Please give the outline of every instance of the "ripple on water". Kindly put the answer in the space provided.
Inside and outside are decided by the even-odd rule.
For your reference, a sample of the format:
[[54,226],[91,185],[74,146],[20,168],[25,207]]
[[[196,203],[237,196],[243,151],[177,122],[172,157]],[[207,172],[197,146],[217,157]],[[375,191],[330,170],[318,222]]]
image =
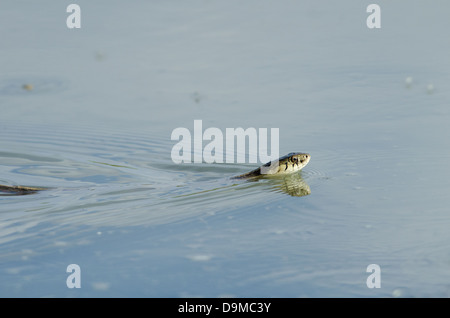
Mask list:
[[[233,180],[229,178],[254,167],[224,164],[198,165],[175,165],[170,160],[170,153],[173,143],[168,136],[161,136],[154,132],[132,133],[108,129],[49,127],[30,124],[1,124],[0,156],[1,182],[6,184],[50,187],[50,190],[24,197],[2,197],[0,208],[1,228],[6,229],[20,222],[22,230],[0,236],[0,241],[4,242],[23,237],[25,232],[38,224],[50,222],[56,232],[59,224],[107,226],[149,225],[176,222],[214,214],[221,211],[282,200],[291,190],[292,195],[307,195],[309,190],[294,194],[296,187],[282,180],[263,179],[255,182],[243,180]],[[302,191],[308,187],[302,183]]]

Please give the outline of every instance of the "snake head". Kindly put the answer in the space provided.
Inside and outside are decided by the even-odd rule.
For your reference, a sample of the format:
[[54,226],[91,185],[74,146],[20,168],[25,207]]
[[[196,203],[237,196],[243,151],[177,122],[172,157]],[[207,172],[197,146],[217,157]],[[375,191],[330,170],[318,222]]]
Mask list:
[[261,167],[261,174],[278,175],[285,174],[289,174],[300,170],[307,165],[311,157],[309,153],[299,153],[293,152],[281,157],[277,160],[268,163]]

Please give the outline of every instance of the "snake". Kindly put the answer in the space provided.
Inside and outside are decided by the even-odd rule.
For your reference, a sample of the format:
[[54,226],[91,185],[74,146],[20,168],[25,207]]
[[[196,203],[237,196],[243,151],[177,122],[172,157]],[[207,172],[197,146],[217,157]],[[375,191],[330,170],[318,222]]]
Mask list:
[[293,152],[288,154],[281,157],[275,161],[270,161],[263,165],[251,171],[244,174],[232,177],[232,179],[241,179],[256,178],[266,176],[277,176],[290,174],[299,171],[305,167],[309,162],[311,157],[309,153]]
[[[309,162],[311,157],[309,153],[292,152],[286,155],[285,155],[274,161],[270,161],[259,167],[249,172],[236,176],[230,178],[233,179],[252,179],[264,177],[279,176],[285,176],[299,171],[305,167]],[[34,194],[40,191],[49,189],[51,188],[37,187],[0,185],[0,195],[25,195]]]
[[46,190],[49,188],[36,187],[20,186],[16,186],[0,185],[0,195],[27,195],[36,193],[39,191]]

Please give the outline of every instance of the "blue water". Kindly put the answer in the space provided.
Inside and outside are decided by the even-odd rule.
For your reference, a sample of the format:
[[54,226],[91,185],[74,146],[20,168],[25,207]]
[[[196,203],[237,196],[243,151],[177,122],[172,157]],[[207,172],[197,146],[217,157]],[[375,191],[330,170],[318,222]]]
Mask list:
[[[309,3],[305,2],[228,1],[152,3],[139,0],[127,5],[78,1],[82,11],[80,30],[66,28],[66,5],[47,1],[27,5],[11,1],[3,4],[0,12],[2,48],[0,52],[0,184],[49,187],[47,191],[25,196],[0,196],[0,297],[448,297],[450,288],[449,201],[450,117],[448,85],[450,78],[447,3],[429,5],[416,1],[381,2],[381,29],[366,28],[366,5],[358,1]],[[280,128],[280,153],[310,152],[312,162],[291,180],[242,181],[228,178],[255,168],[259,164],[173,164],[170,155],[175,142],[169,136],[179,126],[193,131],[194,120],[201,120],[205,128]],[[381,288],[368,288],[366,267],[377,263],[381,270]],[[69,264],[80,265],[81,288],[67,288]],[[304,191],[297,197],[285,189],[300,186]]]

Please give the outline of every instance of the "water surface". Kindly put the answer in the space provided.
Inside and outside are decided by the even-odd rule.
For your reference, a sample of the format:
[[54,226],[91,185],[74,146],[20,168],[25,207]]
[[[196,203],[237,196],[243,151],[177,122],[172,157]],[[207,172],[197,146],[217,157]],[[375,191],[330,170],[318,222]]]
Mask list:
[[[358,1],[311,3],[228,2],[154,3],[139,1],[131,5],[102,5],[79,1],[83,14],[81,30],[67,30],[65,7],[43,1],[25,6],[11,1],[3,5],[0,18],[8,26],[0,30],[2,41],[0,87],[0,184],[49,187],[47,191],[25,196],[0,196],[0,296],[5,297],[392,297],[448,297],[450,284],[449,207],[450,114],[448,89],[450,76],[447,9],[410,1],[382,2],[382,29],[370,30],[365,26],[366,7]],[[305,169],[290,180],[264,179],[254,182],[229,178],[255,168],[258,164],[173,164],[171,132],[179,126],[192,130],[195,119],[201,119],[205,128],[280,128],[280,153],[307,152],[313,157]],[[66,288],[67,265],[79,264],[82,275],[81,289]],[[381,265],[381,289],[369,289],[366,284],[368,264]]]

